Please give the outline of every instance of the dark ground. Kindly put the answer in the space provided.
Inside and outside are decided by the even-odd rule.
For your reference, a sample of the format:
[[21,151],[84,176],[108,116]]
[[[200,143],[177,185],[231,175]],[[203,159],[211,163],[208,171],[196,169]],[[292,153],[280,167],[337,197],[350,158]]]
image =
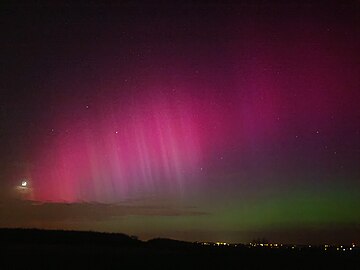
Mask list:
[[360,251],[350,252],[325,252],[315,248],[307,250],[270,249],[256,248],[250,249],[246,246],[230,247],[215,247],[164,239],[157,239],[144,242],[123,234],[109,234],[86,232],[52,231],[11,229],[0,229],[1,249],[0,247],[1,258],[0,269],[216,269],[317,269],[359,269],[360,263]]

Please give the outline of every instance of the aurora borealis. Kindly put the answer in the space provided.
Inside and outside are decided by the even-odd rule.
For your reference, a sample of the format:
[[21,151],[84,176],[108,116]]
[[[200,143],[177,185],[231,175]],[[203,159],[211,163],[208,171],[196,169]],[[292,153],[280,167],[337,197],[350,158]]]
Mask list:
[[[195,241],[217,241],[244,242],[263,236],[273,241],[303,243],[332,243],[360,241],[360,135],[360,4],[355,1],[333,4],[287,1],[266,4],[262,1],[219,2],[215,1],[195,3],[191,1],[149,4],[129,1],[109,7],[101,4],[47,5],[8,4],[1,9],[5,39],[1,40],[2,62],[6,69],[1,72],[1,123],[0,226],[93,230],[128,233],[145,239],[159,236]],[[30,183],[27,189],[17,188],[25,178]]]

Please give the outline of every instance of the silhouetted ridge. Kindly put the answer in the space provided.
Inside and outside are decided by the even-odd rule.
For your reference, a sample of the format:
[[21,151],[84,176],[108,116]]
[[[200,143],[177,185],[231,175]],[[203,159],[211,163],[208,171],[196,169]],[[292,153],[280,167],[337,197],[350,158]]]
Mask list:
[[147,242],[150,246],[158,248],[192,248],[197,246],[199,245],[189,242],[183,241],[170,239],[164,238],[156,238],[148,241]]
[[113,245],[132,246],[139,245],[143,242],[125,234],[117,233],[105,233],[86,231],[75,231],[53,230],[29,229],[0,229],[0,241],[3,243],[9,242],[14,243],[45,244],[66,244],[89,245],[89,244],[96,245]]

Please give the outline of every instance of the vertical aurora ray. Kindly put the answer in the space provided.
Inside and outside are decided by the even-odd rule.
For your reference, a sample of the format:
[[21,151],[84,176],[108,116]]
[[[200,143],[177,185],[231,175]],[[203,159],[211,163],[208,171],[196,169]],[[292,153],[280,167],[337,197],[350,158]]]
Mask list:
[[[66,129],[70,131],[62,134],[57,134],[50,142],[46,149],[46,156],[41,156],[32,173],[32,178],[38,187],[33,199],[44,201],[65,201],[69,202],[82,201],[115,202],[136,194],[161,192],[166,191],[181,194],[189,177],[195,178],[200,160],[200,149],[197,124],[190,113],[191,109],[191,102],[185,104],[186,110],[179,105],[172,106],[163,101],[141,101],[137,107],[129,108],[130,112],[122,109],[108,115],[92,116],[92,119],[76,119],[82,123],[87,123],[85,129],[79,130],[66,123]],[[125,119],[123,115],[131,114],[131,118]],[[59,129],[64,131],[65,127],[60,125]]]

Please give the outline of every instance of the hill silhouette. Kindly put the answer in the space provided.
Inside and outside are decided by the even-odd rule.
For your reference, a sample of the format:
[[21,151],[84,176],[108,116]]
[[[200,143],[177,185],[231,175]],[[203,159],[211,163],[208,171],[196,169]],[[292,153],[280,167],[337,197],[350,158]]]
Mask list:
[[68,244],[87,245],[91,244],[96,245],[119,246],[134,246],[139,245],[143,242],[125,234],[117,233],[106,233],[86,231],[76,231],[54,230],[26,229],[0,229],[0,238],[3,243],[12,243],[35,244]]

